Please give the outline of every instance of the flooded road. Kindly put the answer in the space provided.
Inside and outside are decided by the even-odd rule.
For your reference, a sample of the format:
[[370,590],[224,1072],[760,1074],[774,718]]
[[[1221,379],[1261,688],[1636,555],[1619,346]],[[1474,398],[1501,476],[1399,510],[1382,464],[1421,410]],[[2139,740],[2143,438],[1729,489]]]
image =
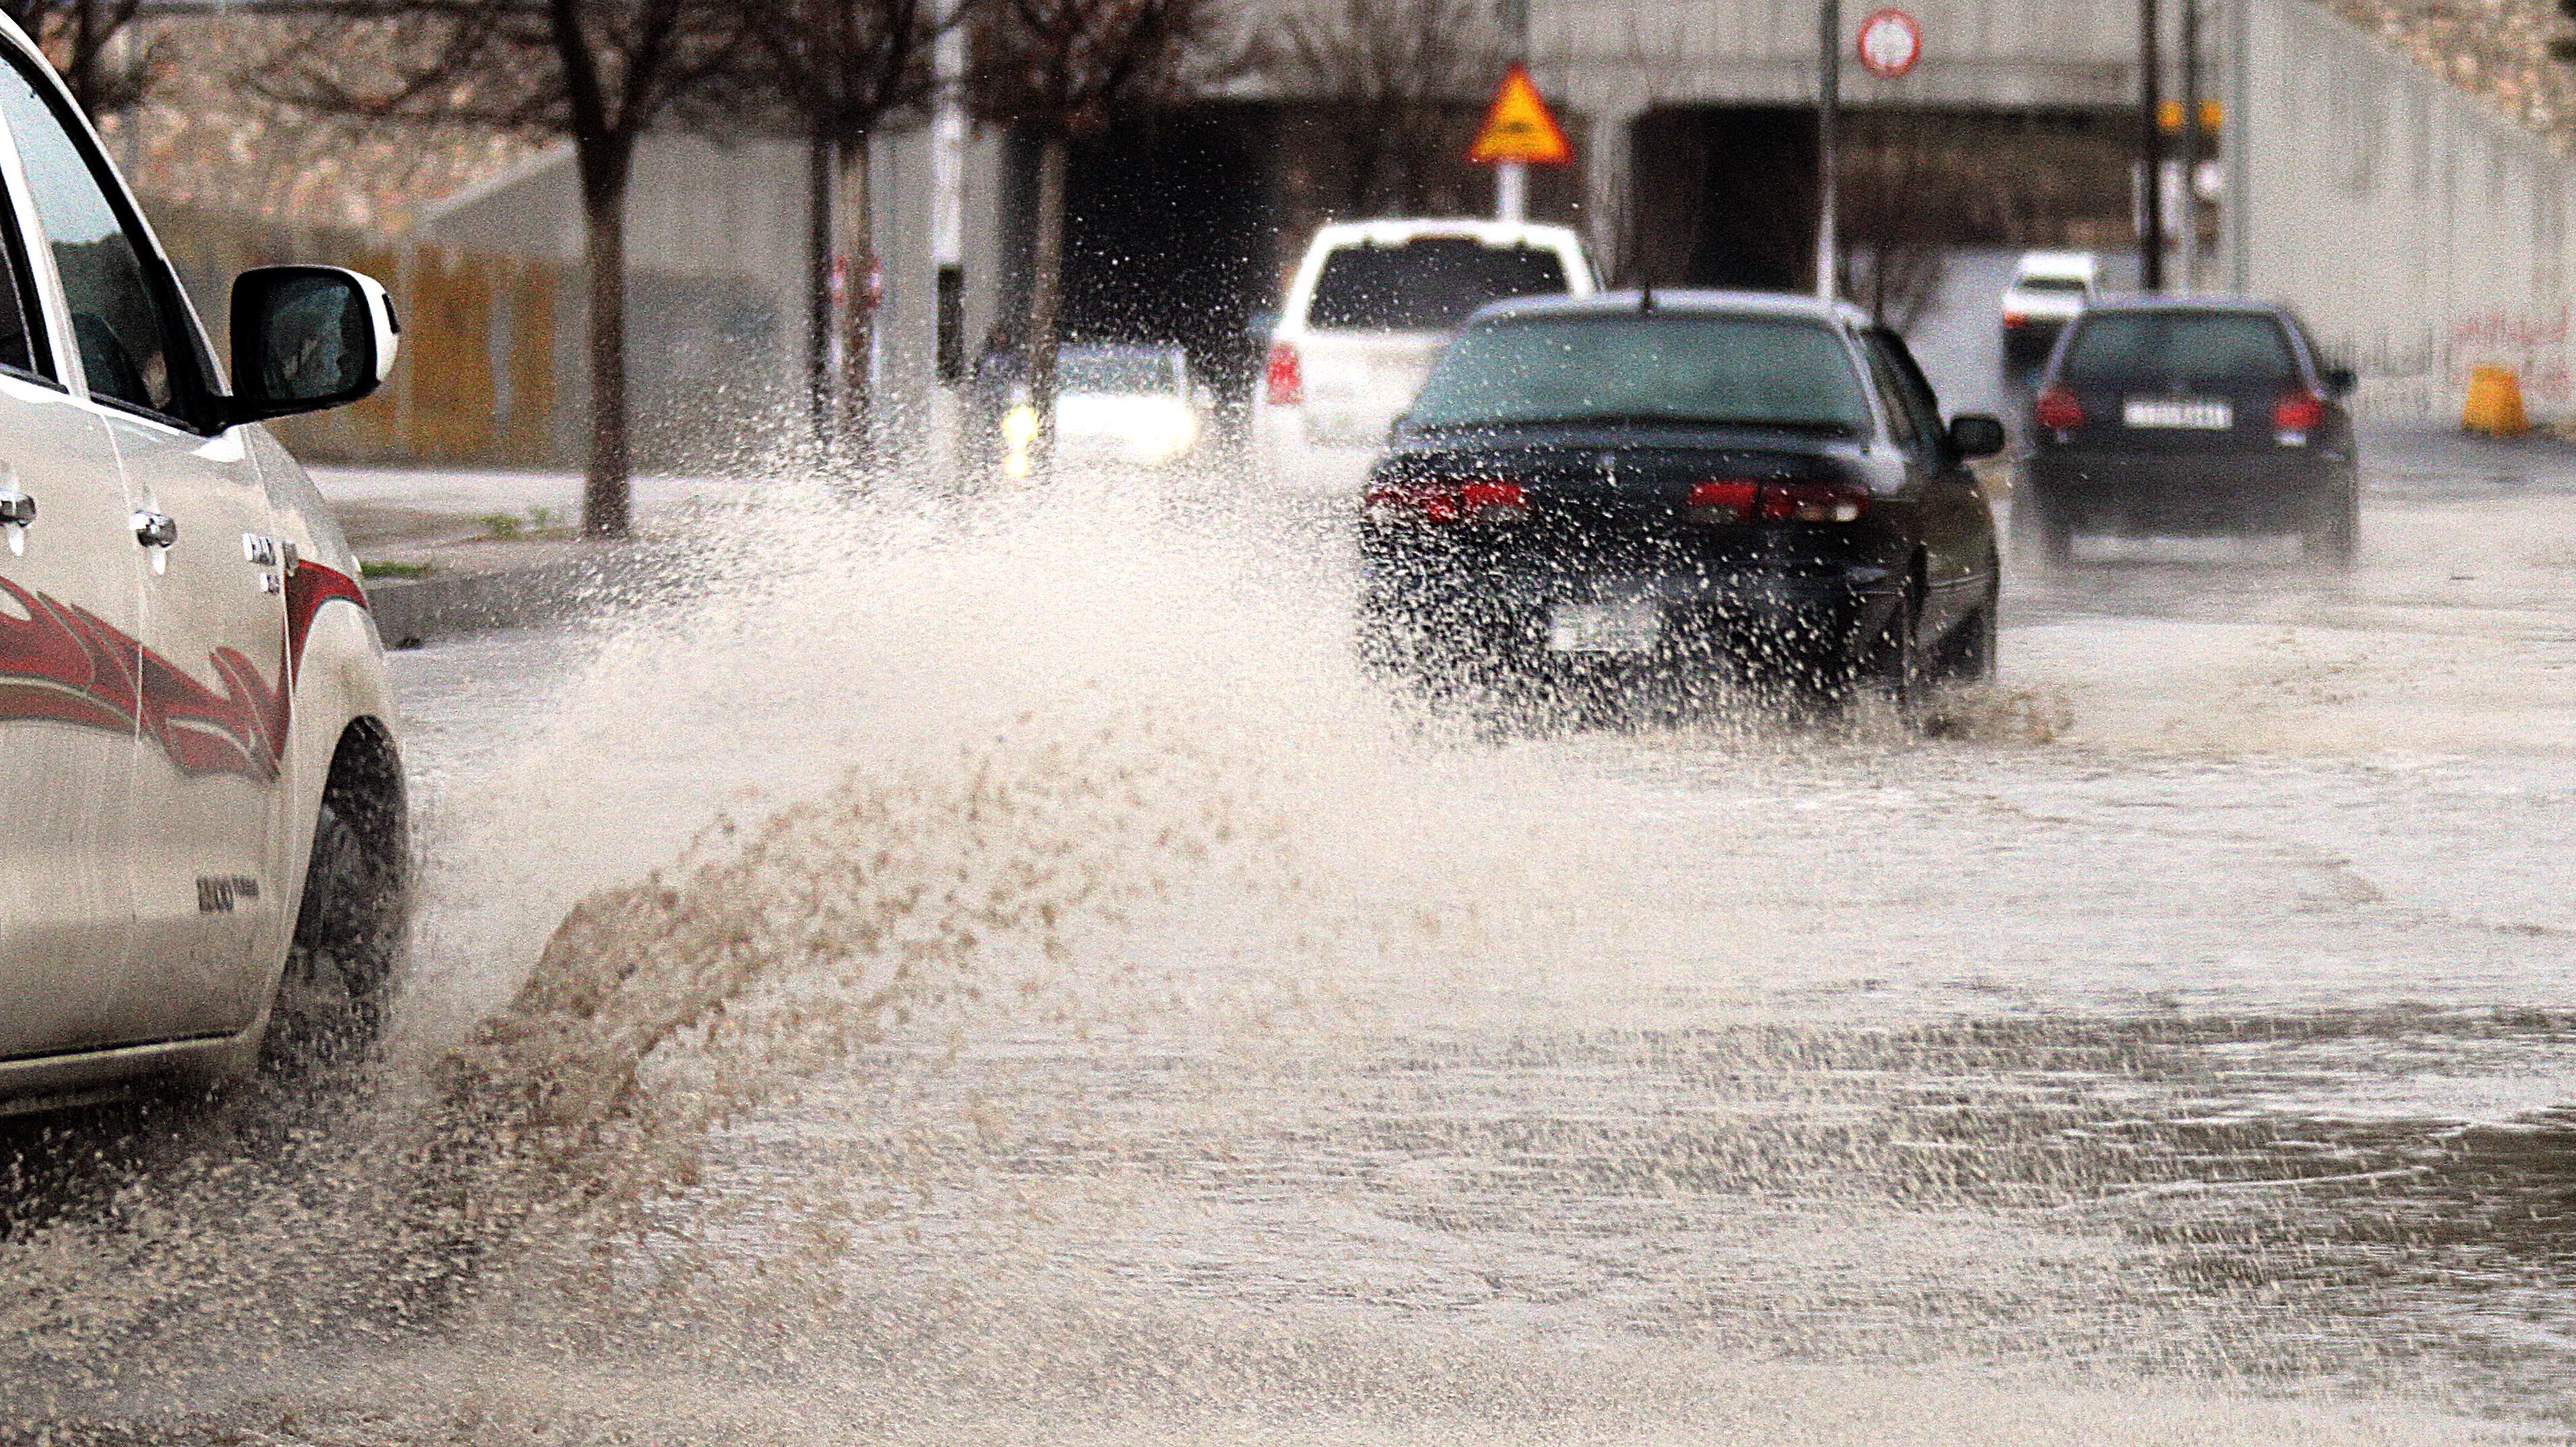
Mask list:
[[1388,703],[1348,665],[1339,563],[1290,520],[1078,488],[1002,508],[877,508],[847,552],[812,549],[814,500],[793,489],[727,523],[701,589],[604,630],[489,636],[395,656],[430,865],[411,987],[384,1082],[347,1118],[296,1128],[180,1123],[103,1210],[63,1210],[0,1241],[15,1440],[314,1442],[2388,1442],[2570,1433],[2576,961],[2576,455],[2388,437],[2373,452],[2362,570],[2326,578],[2259,547],[2085,547],[2070,574],[2013,580],[2000,690],[1962,705],[1941,737],[1716,715],[1678,726],[1461,736]]

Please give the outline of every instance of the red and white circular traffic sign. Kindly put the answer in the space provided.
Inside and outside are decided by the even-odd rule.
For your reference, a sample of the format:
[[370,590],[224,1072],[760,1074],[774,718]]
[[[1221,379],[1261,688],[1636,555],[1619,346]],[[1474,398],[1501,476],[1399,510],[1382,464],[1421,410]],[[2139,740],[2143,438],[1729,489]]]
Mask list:
[[1902,10],[1888,8],[1876,11],[1866,18],[1859,29],[1857,49],[1862,66],[1872,75],[1883,80],[1897,79],[1910,71],[1921,57],[1922,33],[1918,21]]

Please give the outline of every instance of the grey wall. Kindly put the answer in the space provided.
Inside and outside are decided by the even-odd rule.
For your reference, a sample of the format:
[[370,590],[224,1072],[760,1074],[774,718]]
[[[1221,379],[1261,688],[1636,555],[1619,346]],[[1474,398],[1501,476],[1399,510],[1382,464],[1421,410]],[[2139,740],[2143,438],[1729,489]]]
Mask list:
[[2484,102],[2456,91],[2305,0],[2252,0],[2241,20],[2247,60],[2230,228],[2240,288],[2293,302],[2326,345],[2364,372],[2363,407],[2384,420],[2456,419],[2471,366],[2497,362],[2517,369],[2534,412],[2565,417],[2571,409],[2567,297],[2570,197],[2576,194],[2576,166]]

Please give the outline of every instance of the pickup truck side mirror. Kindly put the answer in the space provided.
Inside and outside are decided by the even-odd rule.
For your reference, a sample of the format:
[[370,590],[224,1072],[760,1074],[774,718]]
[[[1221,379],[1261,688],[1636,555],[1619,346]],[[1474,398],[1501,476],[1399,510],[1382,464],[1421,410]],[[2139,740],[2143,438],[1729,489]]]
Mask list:
[[292,265],[259,268],[243,273],[234,284],[231,302],[234,395],[227,400],[225,421],[233,425],[331,408],[364,399],[390,375],[398,347],[399,324],[385,288],[358,272],[331,267]]
[[2008,439],[2004,424],[1995,417],[1984,414],[1962,414],[1952,419],[1948,429],[1951,446],[1964,460],[1994,456],[2005,449]]
[[2323,379],[2328,391],[2337,398],[2351,394],[2357,387],[2359,380],[2355,369],[2345,366],[2337,366],[2326,369]]

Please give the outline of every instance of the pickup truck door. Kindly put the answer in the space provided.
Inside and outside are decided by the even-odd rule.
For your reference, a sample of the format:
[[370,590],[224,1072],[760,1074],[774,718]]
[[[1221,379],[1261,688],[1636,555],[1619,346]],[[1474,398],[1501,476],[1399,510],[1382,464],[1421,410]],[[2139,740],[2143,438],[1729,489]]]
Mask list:
[[106,1005],[109,1028],[123,1041],[163,1040],[239,1030],[255,1015],[259,989],[284,942],[283,749],[288,713],[285,569],[262,482],[241,432],[221,426],[217,375],[183,291],[90,132],[58,93],[13,66],[0,76],[0,96],[80,351],[88,391],[120,460],[134,510],[139,570],[143,745],[136,758],[137,833],[131,874],[136,937],[126,974]]
[[135,923],[129,871],[137,830],[135,783],[141,710],[140,579],[142,561],[120,468],[99,410],[64,384],[79,380],[65,340],[69,322],[44,257],[31,252],[30,190],[13,149],[0,148],[0,380],[0,518],[0,574],[0,874],[0,1057],[23,1057],[119,1043],[110,1000],[131,960]]

